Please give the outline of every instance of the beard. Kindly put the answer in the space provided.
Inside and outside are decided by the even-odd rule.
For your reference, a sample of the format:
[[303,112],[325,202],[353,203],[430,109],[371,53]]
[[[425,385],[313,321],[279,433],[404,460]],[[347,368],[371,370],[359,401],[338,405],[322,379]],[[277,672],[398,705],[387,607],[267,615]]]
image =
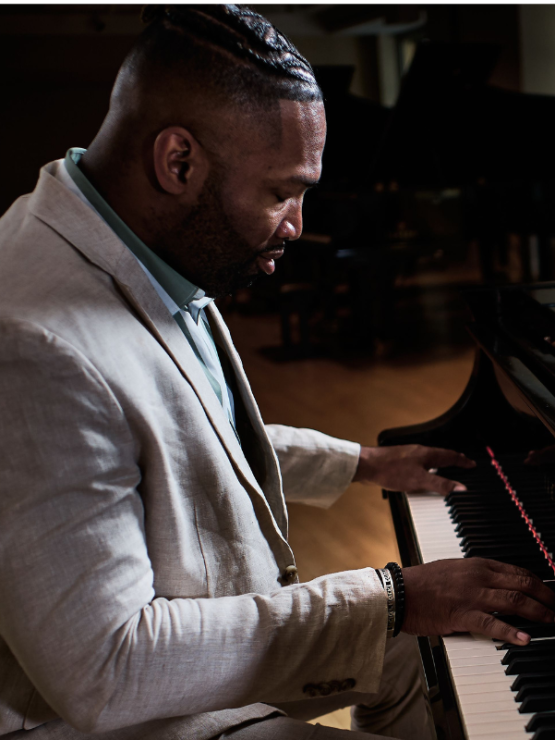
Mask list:
[[275,246],[256,251],[252,247],[233,225],[225,210],[221,184],[222,178],[212,175],[207,181],[199,197],[197,204],[191,209],[186,218],[169,228],[164,224],[163,233],[159,233],[158,238],[153,246],[156,253],[178,272],[204,291],[208,297],[216,298],[228,295],[240,288],[248,287],[264,273],[255,265],[258,256],[272,250]]

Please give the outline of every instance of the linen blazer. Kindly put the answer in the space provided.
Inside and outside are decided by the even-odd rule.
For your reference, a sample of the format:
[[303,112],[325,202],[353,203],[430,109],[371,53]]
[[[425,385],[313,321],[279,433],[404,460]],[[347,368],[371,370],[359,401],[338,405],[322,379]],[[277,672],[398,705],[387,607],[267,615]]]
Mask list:
[[101,733],[131,726],[154,727],[152,737],[163,738],[164,721],[181,737],[206,740],[245,720],[268,715],[274,703],[303,700],[315,684],[369,692],[377,690],[382,667],[386,619],[385,596],[374,569],[332,574],[301,585],[283,577],[295,560],[287,541],[287,516],[283,490],[294,500],[327,506],[349,485],[357,463],[359,446],[309,430],[264,426],[227,328],[214,305],[208,311],[216,341],[227,355],[249,431],[242,448],[189,345],[133,255],[104,222],[56,178],[60,160],[43,167],[35,192],[16,201],[0,223],[0,735],[60,718],[79,731]]

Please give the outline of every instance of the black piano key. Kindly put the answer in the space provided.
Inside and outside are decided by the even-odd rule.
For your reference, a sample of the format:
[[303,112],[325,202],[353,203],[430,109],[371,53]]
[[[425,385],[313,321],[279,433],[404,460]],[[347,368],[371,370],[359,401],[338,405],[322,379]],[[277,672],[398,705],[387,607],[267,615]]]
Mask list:
[[539,729],[533,736],[531,740],[555,740],[555,724],[551,724],[553,725],[546,726]]
[[[549,681],[555,683],[555,666],[552,673],[546,673],[542,674],[538,673],[524,673],[517,676],[511,685],[511,690],[517,692],[526,686],[526,685],[543,681]],[[507,642],[506,644],[510,646]]]
[[480,506],[485,504],[490,505],[495,502],[503,505],[505,502],[512,503],[512,499],[508,493],[504,491],[500,492],[484,494],[466,493],[454,493],[448,494],[445,498],[446,503],[450,506],[457,507],[461,505],[476,505]]
[[542,673],[552,672],[555,665],[554,655],[539,656],[528,656],[516,657],[510,662],[505,671],[506,675],[512,676],[522,673]]
[[[516,657],[522,656],[549,655],[555,658],[555,640],[539,640],[530,642],[527,646],[511,646],[506,652],[501,661],[502,665],[507,665]],[[555,670],[555,659],[553,665]]]
[[461,525],[457,534],[462,537],[466,537],[470,539],[494,539],[500,542],[512,542],[519,541],[536,543],[534,536],[528,526],[523,523],[518,522],[515,526],[510,527],[495,527],[492,525],[483,526],[480,528]]
[[529,720],[525,727],[526,731],[531,732],[537,731],[543,727],[555,726],[555,713],[551,712],[543,712],[537,714]]
[[491,518],[495,518],[497,514],[513,514],[517,517],[521,516],[519,509],[515,505],[509,497],[502,502],[490,501],[461,503],[455,506],[449,507],[453,512],[466,514],[470,514],[474,512],[479,513],[489,513]]
[[536,638],[555,637],[555,623],[539,623],[533,622],[516,615],[499,615],[498,618],[516,628],[523,631],[531,636],[531,638]]
[[452,519],[458,513],[467,517],[468,520],[472,519],[474,513],[479,511],[479,515],[474,516],[478,523],[488,522],[495,526],[496,523],[503,520],[508,521],[522,521],[522,517],[518,509],[511,501],[491,507],[482,507],[474,506],[470,508],[446,506],[446,507]]
[[549,693],[555,696],[555,680],[541,682],[537,681],[533,682],[527,682],[518,692],[515,698],[515,701],[519,702],[523,701],[526,697],[538,694],[544,694]]
[[460,537],[460,543],[462,547],[478,546],[482,546],[486,547],[490,546],[505,547],[513,546],[513,548],[519,548],[519,552],[524,548],[532,549],[535,553],[539,549],[536,541],[533,537],[523,535],[519,536],[515,535],[509,540],[501,537],[497,538],[494,534],[486,535]]
[[[499,526],[497,521],[481,520],[473,524],[464,522],[456,526],[455,531],[458,533],[467,533],[470,535],[479,535],[485,533],[499,532]],[[530,531],[524,520],[519,520],[512,523],[506,523],[503,527],[503,532],[508,535],[513,534],[517,534]],[[555,533],[555,528],[552,532]]]
[[526,553],[536,555],[538,554],[538,548],[537,543],[533,540],[515,538],[512,544],[501,540],[497,540],[492,537],[488,538],[483,537],[479,538],[472,538],[466,537],[460,539],[459,543],[461,547],[465,552],[473,548],[503,548],[507,551],[510,544],[513,548],[508,552],[517,552],[522,554]]
[[532,696],[528,696],[523,700],[518,708],[519,713],[525,713],[542,712],[551,710],[555,710],[555,692],[548,693],[538,693]]
[[[539,548],[535,548],[527,545],[521,547],[517,546],[511,548],[494,543],[490,545],[483,544],[469,545],[462,548],[468,557],[480,557],[501,560],[502,557],[505,562],[511,561],[518,558],[520,561],[543,557]],[[539,564],[542,564],[540,559]]]
[[462,512],[458,511],[450,514],[450,518],[454,524],[475,523],[480,523],[486,520],[491,520],[492,525],[497,527],[502,526],[506,523],[511,522],[523,522],[522,518],[519,513],[511,512],[500,512],[498,517],[494,519],[490,517],[486,516],[485,512]]
[[[468,535],[472,536],[476,536],[494,533],[499,530],[499,523],[494,523],[484,522],[476,523],[462,522],[454,527],[457,535],[462,536]],[[526,531],[529,532],[528,527],[523,527],[523,523],[517,522],[512,525],[506,523],[502,528],[509,534],[514,534],[517,536]]]

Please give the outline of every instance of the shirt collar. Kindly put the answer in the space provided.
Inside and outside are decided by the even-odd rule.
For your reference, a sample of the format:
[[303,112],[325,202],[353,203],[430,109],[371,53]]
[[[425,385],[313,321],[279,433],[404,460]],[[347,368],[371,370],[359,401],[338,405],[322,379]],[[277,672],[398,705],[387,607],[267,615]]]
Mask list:
[[188,304],[202,298],[206,305],[212,299],[206,299],[204,291],[193,284],[176,271],[145,245],[123,221],[92,185],[78,165],[79,161],[86,150],[81,148],[70,148],[67,153],[64,161],[68,173],[78,188],[115,233],[133,253],[164,289],[181,310],[186,308]]

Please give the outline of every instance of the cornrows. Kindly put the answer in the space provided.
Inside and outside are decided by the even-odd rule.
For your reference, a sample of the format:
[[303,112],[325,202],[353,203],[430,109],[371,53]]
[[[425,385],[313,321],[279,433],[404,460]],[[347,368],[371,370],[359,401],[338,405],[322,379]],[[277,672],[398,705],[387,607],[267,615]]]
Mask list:
[[226,50],[236,57],[250,62],[266,72],[311,85],[315,84],[314,73],[309,63],[286,37],[268,21],[263,17],[245,6],[229,5],[147,5],[143,9],[141,18],[145,24],[160,25],[170,30],[178,31]]

